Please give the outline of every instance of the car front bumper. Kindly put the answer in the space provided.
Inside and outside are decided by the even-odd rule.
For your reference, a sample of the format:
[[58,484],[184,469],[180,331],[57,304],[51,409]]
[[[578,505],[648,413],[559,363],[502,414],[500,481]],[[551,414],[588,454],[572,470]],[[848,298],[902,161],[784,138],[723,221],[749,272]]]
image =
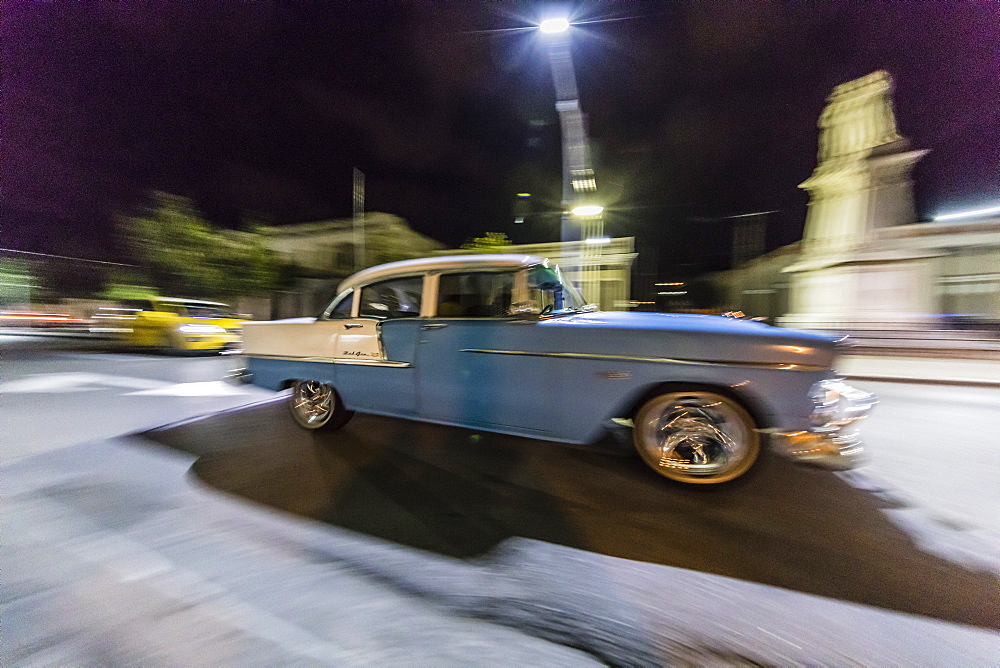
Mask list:
[[829,379],[815,384],[810,392],[814,409],[810,417],[811,427],[805,430],[772,432],[772,446],[782,454],[798,462],[836,470],[843,470],[856,467],[865,461],[864,449],[858,429],[862,421],[866,419],[878,401],[875,395],[855,388],[839,379]]
[[179,334],[178,339],[180,344],[184,349],[191,350],[221,350],[229,348],[241,348],[241,337],[229,333],[223,334]]
[[798,431],[796,432],[781,432],[772,434],[772,446],[782,454],[799,463],[808,464],[834,470],[845,470],[857,467],[865,462],[865,452],[860,438],[856,433],[849,436],[839,436],[827,434],[820,434],[808,431]]

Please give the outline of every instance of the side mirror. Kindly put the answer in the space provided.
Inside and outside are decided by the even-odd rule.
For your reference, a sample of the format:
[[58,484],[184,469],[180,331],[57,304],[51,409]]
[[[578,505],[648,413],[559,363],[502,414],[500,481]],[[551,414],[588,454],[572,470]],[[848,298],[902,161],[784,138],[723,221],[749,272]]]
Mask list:
[[516,302],[511,305],[509,312],[510,316],[527,318],[539,315],[541,311],[537,304],[532,301],[526,301],[522,302]]

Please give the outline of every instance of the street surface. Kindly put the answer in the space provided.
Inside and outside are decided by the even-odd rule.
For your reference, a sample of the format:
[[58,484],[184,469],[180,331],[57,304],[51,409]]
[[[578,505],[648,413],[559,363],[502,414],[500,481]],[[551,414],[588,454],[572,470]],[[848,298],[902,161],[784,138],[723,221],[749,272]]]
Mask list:
[[[919,535],[892,519],[894,513],[911,508],[904,500],[855,488],[836,475],[768,457],[750,479],[723,489],[691,488],[667,483],[633,457],[617,454],[610,442],[607,452],[360,414],[342,430],[331,434],[308,433],[294,425],[281,402],[151,434],[153,440],[198,456],[192,471],[207,485],[254,502],[388,540],[449,556],[467,558],[485,554],[507,539],[520,536],[622,558],[681,567],[949,620],[1000,628],[996,581],[982,572],[964,568],[914,544],[926,534],[960,533],[964,527],[934,527],[930,518],[913,517]],[[898,458],[912,477],[914,456]],[[990,477],[974,481],[991,488]],[[996,503],[992,500],[981,511],[989,513]],[[964,481],[950,480],[959,489]]]
[[0,334],[0,352],[3,356],[0,371],[0,457],[5,462],[76,444],[145,429],[271,397],[273,393],[250,386],[235,386],[224,381],[226,372],[240,364],[238,358],[227,356],[218,357],[164,356],[152,353],[125,351],[108,341],[83,338],[60,338]]
[[[136,541],[194,569],[217,587],[242,569],[267,576],[278,596],[299,602],[287,615],[304,615],[303,606],[324,618],[341,607],[362,624],[372,625],[361,600],[401,634],[408,614],[438,630],[431,643],[394,636],[390,644],[432,663],[462,664],[460,647],[494,647],[478,660],[576,665],[594,659],[618,662],[652,657],[697,660],[796,662],[796,656],[878,661],[910,654],[933,663],[983,658],[983,636],[975,635],[953,647],[936,640],[936,656],[908,625],[912,645],[871,650],[817,638],[803,646],[811,625],[870,626],[884,633],[894,625],[940,621],[1000,630],[996,573],[1000,572],[1000,504],[995,483],[1000,475],[1000,388],[857,382],[882,400],[864,430],[873,461],[856,472],[837,474],[766,457],[749,477],[727,487],[706,489],[672,485],[627,454],[613,437],[589,449],[365,415],[330,435],[296,428],[279,396],[222,381],[237,357],[170,357],[114,351],[99,342],[0,337],[4,355],[0,389],[3,461],[13,484],[13,538],[5,548],[15,592],[3,601],[10,627],[33,638],[18,657],[142,661],[148,655],[69,645],[55,637],[40,641],[24,601],[40,596],[55,611],[75,554],[95,535],[84,527],[97,516],[122,545],[87,548],[86,554],[135,550]],[[750,620],[754,601],[793,598],[757,612],[774,626],[749,625],[754,636],[716,644],[710,655],[667,651],[662,629],[646,628],[666,605],[677,611],[712,592],[730,607],[743,597]],[[531,590],[550,615],[532,621],[523,600],[515,613],[462,608],[505,589],[454,585],[456,574],[413,579],[417,573],[456,573],[462,563],[504,570],[503,582],[546,574]],[[302,519],[302,530],[344,543],[321,576],[312,565],[289,563],[294,536],[265,541],[253,523],[279,521],[276,510]],[[278,647],[315,647],[300,658],[341,657],[344,663],[401,659],[373,637],[350,648],[311,644],[290,631]],[[588,610],[602,619],[631,619],[608,637],[582,639],[550,618],[585,619]],[[173,526],[142,527],[147,508],[160,504],[134,484],[145,475],[159,483],[168,507],[204,509],[167,515]],[[55,558],[42,547],[54,542],[71,554],[59,573],[30,568]],[[647,599],[645,620],[620,610],[625,592]],[[218,411],[224,412],[100,445],[82,445]],[[90,466],[108,478],[102,485],[66,481]],[[203,664],[243,657],[206,651],[187,658]],[[260,634],[261,622],[218,632]],[[98,598],[73,591],[80,604],[100,606]],[[339,639],[361,631],[344,619]],[[188,466],[198,484],[190,490],[182,478]],[[430,606],[420,594],[445,587]],[[502,622],[471,624],[466,615]],[[404,594],[370,581],[402,585]],[[880,611],[920,615],[923,622]],[[272,661],[288,661],[288,654],[274,651]],[[243,501],[241,508],[209,499]],[[226,584],[229,591],[246,584],[245,579]],[[717,622],[730,634],[739,624]],[[537,638],[584,649],[588,655]],[[174,630],[180,643],[192,630]]]

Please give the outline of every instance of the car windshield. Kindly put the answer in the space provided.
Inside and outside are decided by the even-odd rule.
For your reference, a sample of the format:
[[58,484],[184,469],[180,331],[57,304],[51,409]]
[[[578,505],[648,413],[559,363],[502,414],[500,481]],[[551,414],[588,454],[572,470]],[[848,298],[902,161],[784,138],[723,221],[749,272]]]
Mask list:
[[225,308],[221,306],[198,304],[184,304],[189,317],[202,318],[221,318],[234,317]]
[[570,281],[565,278],[558,266],[545,267],[541,266],[531,267],[528,276],[528,286],[530,293],[530,298],[546,313],[559,313],[576,312],[588,310],[588,306],[580,294]]

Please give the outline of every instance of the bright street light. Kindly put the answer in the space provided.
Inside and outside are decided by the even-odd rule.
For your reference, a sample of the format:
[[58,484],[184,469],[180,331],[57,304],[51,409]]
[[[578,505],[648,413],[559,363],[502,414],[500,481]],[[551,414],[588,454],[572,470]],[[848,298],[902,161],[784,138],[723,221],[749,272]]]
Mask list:
[[604,236],[606,237],[592,237],[585,239],[585,243],[589,245],[606,245],[611,243],[611,238]]
[[991,207],[965,211],[936,216],[933,221],[941,221],[954,220],[984,216],[996,213],[1000,213],[1000,206],[995,206]]
[[564,18],[551,18],[542,21],[539,26],[539,31],[547,33],[555,33],[567,31],[570,25],[568,20]]
[[594,205],[581,205],[573,208],[571,211],[574,215],[582,217],[587,216],[595,216],[600,214],[604,211],[604,206]]

